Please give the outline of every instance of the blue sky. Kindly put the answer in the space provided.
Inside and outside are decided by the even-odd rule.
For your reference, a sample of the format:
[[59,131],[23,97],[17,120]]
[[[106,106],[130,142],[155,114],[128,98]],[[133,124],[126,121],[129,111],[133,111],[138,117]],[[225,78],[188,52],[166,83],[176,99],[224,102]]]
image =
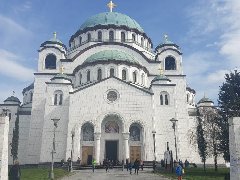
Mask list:
[[[240,67],[240,0],[186,0],[182,1],[170,0],[163,0],[159,1],[153,0],[144,1],[134,0],[129,1],[125,0],[115,0],[114,2],[117,6],[114,11],[129,15],[139,23],[147,34],[152,40],[155,48],[163,39],[163,34],[167,33],[170,39],[181,47],[183,54],[184,73],[187,75],[188,85],[197,91],[197,101],[205,94],[216,102],[218,95],[219,87],[224,80],[224,74],[229,71]],[[17,96],[22,100],[21,90],[33,82],[33,72],[36,72],[38,56],[38,50],[41,43],[51,38],[54,31],[56,31],[58,37],[67,45],[71,35],[75,33],[83,22],[90,16],[102,12],[108,11],[106,4],[110,1],[104,0],[70,0],[72,1],[56,0],[46,1],[40,0],[0,0],[0,103],[15,91]]]

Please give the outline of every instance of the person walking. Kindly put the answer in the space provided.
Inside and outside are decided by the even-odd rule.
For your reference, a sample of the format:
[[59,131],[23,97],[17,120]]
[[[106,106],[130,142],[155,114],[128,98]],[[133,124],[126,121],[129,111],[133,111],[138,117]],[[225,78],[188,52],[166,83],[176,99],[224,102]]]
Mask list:
[[71,167],[72,159],[69,157],[67,161],[68,163],[68,171],[70,172],[71,171]]
[[19,162],[17,161],[15,161],[14,165],[10,168],[9,175],[9,180],[20,180],[21,174],[20,165],[19,167]]
[[122,172],[124,169],[124,160],[122,160]]
[[182,166],[178,164],[176,168],[176,175],[178,176],[178,180],[182,180],[183,170]]
[[92,170],[94,174],[96,164],[96,160],[93,159],[92,162]]
[[144,164],[142,160],[140,162],[141,169],[143,172],[143,166]]
[[106,173],[109,172],[109,163],[110,163],[107,159],[105,162],[105,167]]
[[139,167],[140,163],[138,159],[136,159],[134,163],[135,175],[137,173],[138,176]]
[[128,172],[129,166],[129,161],[130,160],[126,159],[126,166]]
[[128,168],[131,175],[132,173],[132,165],[131,160],[128,164]]

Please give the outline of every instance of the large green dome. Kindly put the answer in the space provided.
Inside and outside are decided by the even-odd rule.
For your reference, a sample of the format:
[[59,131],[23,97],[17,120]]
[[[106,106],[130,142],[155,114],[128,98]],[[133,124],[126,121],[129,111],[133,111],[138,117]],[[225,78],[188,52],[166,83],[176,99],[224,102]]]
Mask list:
[[109,25],[124,26],[128,27],[132,29],[136,29],[141,32],[143,33],[144,31],[138,23],[133,19],[126,15],[120,13],[114,12],[104,12],[106,13],[101,13],[93,16],[89,18],[81,25],[80,30],[82,30],[88,27],[93,27],[97,25]]
[[128,54],[125,52],[117,50],[105,50],[96,53],[87,58],[84,62],[85,63],[90,63],[100,61],[112,61],[110,60],[119,61],[125,61],[134,64],[139,64],[132,55]]

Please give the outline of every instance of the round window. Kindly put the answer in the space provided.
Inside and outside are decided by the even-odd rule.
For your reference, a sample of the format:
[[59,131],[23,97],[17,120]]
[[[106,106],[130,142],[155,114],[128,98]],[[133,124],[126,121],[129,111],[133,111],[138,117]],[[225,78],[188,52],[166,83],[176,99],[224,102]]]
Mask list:
[[113,92],[112,90],[108,92],[107,95],[107,99],[111,102],[115,101],[116,99],[117,101],[118,95],[114,90]]

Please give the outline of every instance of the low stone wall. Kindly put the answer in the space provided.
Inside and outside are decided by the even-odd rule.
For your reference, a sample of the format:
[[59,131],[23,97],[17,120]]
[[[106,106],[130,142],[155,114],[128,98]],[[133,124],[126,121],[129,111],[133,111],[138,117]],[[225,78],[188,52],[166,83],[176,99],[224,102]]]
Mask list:
[[229,119],[229,139],[230,157],[230,179],[235,180],[240,180],[240,117],[234,117]]
[[8,180],[8,139],[9,125],[9,121],[8,117],[7,117],[0,115],[0,179],[3,180]]

